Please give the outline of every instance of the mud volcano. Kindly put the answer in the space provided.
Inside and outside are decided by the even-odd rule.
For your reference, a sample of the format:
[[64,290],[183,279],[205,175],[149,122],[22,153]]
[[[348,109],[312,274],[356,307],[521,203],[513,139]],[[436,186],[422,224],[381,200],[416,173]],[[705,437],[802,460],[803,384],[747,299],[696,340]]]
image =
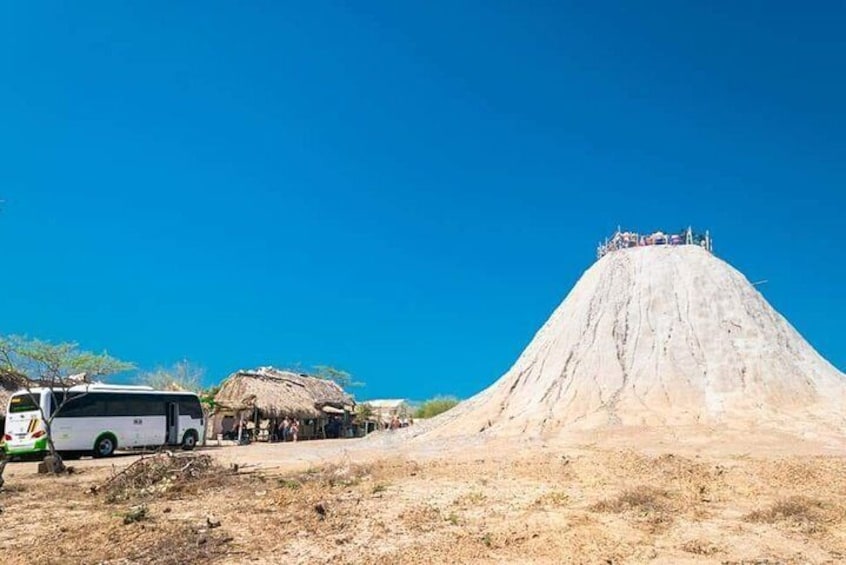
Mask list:
[[427,438],[472,434],[533,437],[548,440],[574,430],[637,428],[670,429],[689,426],[740,431],[773,430],[803,437],[843,438],[846,431],[846,377],[824,359],[764,298],[740,272],[703,249],[691,245],[672,247],[641,247],[610,252],[590,267],[540,330],[510,370],[487,389],[436,419],[422,436]]

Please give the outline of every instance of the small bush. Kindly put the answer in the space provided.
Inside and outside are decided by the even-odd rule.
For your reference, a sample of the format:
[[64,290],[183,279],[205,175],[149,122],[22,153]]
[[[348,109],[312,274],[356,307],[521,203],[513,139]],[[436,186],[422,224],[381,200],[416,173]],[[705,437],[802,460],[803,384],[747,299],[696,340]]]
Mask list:
[[699,540],[690,540],[682,545],[681,549],[686,552],[698,555],[703,555],[707,556],[712,555],[721,551],[718,547],[705,541]]
[[136,522],[142,521],[147,519],[147,513],[148,511],[147,506],[142,504],[143,505],[133,506],[123,514],[123,523],[127,525]]
[[473,491],[465,494],[456,499],[456,503],[465,505],[478,506],[482,504],[486,501],[487,497],[484,493],[477,491]]
[[450,396],[438,396],[423,402],[423,404],[419,407],[415,413],[415,418],[430,418],[438,415],[456,406],[460,402],[457,398]]
[[591,510],[601,512],[624,513],[634,516],[635,520],[654,532],[667,528],[673,521],[674,508],[667,492],[646,486],[640,486],[622,492],[617,497],[600,501],[592,506]]
[[378,494],[386,491],[388,487],[384,484],[378,484],[374,486],[372,490],[372,494]]
[[278,481],[279,486],[285,488],[293,490],[299,489],[302,486],[300,482],[296,480],[285,478],[279,478]]
[[534,504],[537,506],[546,507],[565,506],[569,500],[568,494],[562,491],[550,491],[540,496],[536,499]]
[[657,512],[663,511],[667,509],[666,501],[667,497],[667,493],[647,486],[641,486],[621,492],[617,497],[601,501],[592,507],[593,511],[606,512],[614,512],[619,513],[628,511],[632,511],[644,513]]
[[830,521],[825,505],[821,501],[801,496],[793,496],[777,501],[767,508],[756,510],[746,515],[745,520],[751,522],[765,523],[769,524],[784,523],[800,528],[804,533],[815,533],[824,528],[824,524]]
[[786,520],[790,521],[803,520],[807,520],[816,516],[822,504],[818,501],[799,496],[794,496],[789,498],[780,500],[764,510],[756,510],[747,515],[747,521],[755,522],[772,523]]

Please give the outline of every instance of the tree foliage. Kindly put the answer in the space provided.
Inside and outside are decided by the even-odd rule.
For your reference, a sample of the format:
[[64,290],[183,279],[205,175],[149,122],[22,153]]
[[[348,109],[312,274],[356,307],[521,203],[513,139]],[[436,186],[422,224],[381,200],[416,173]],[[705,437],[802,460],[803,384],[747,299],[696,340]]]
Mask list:
[[217,384],[201,391],[199,394],[201,402],[210,410],[212,410],[216,407],[215,397],[220,390],[221,386],[220,384]]
[[[91,383],[103,377],[133,369],[133,364],[122,361],[104,352],[99,354],[79,349],[78,343],[56,343],[16,336],[0,337],[0,374],[5,380],[26,390],[38,406],[41,418],[45,426],[47,446],[53,459],[53,469],[62,470],[61,459],[55,449],[52,436],[52,422],[68,402],[86,394]],[[54,409],[49,416],[44,413],[32,390],[37,387],[47,388],[52,396]],[[75,386],[79,390],[73,394],[56,395],[56,392]]]
[[355,407],[356,416],[362,420],[366,420],[372,417],[374,413],[372,406],[368,403],[364,403],[358,404]]
[[17,379],[21,386],[35,384],[46,386],[61,386],[98,378],[132,369],[133,365],[115,358],[104,352],[99,354],[80,350],[78,344],[72,342],[55,344],[45,341],[17,336],[0,337],[0,374]]
[[351,387],[360,387],[365,384],[362,382],[354,381],[352,376],[349,372],[325,365],[313,366],[313,376],[323,379],[332,381],[339,385],[342,389],[347,389]]
[[452,408],[458,404],[459,400],[452,396],[437,396],[423,402],[415,412],[415,418],[430,418],[438,415]]
[[203,368],[187,360],[182,360],[168,368],[160,367],[152,371],[142,372],[138,377],[138,382],[158,390],[189,391],[199,393],[202,389],[202,382],[205,372]]

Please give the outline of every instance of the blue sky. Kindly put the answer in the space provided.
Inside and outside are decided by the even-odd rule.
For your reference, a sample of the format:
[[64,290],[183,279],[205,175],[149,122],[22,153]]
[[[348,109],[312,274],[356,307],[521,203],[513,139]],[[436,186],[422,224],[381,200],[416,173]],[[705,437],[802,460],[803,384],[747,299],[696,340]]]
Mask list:
[[619,224],[637,229],[711,228],[719,254],[753,280],[769,279],[762,292],[822,354],[842,370],[846,368],[844,212],[846,208],[846,9],[842,3],[715,2],[527,3],[399,2],[87,3],[5,3],[0,10],[0,188],[4,275],[0,295],[0,332],[75,341],[151,368],[187,358],[206,367],[211,382],[234,370],[266,364],[335,364],[368,384],[357,396],[470,396],[503,374],[593,259],[596,242]]

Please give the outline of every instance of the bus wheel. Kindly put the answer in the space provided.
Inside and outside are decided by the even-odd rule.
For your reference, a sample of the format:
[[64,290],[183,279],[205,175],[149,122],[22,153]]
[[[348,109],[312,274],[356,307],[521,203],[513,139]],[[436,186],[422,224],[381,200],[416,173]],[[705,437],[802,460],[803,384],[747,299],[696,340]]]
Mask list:
[[105,434],[98,438],[95,444],[93,453],[94,457],[107,457],[113,455],[116,448],[116,441],[113,435]]
[[183,435],[182,448],[184,450],[193,450],[196,446],[198,442],[197,434],[192,430],[190,430]]

